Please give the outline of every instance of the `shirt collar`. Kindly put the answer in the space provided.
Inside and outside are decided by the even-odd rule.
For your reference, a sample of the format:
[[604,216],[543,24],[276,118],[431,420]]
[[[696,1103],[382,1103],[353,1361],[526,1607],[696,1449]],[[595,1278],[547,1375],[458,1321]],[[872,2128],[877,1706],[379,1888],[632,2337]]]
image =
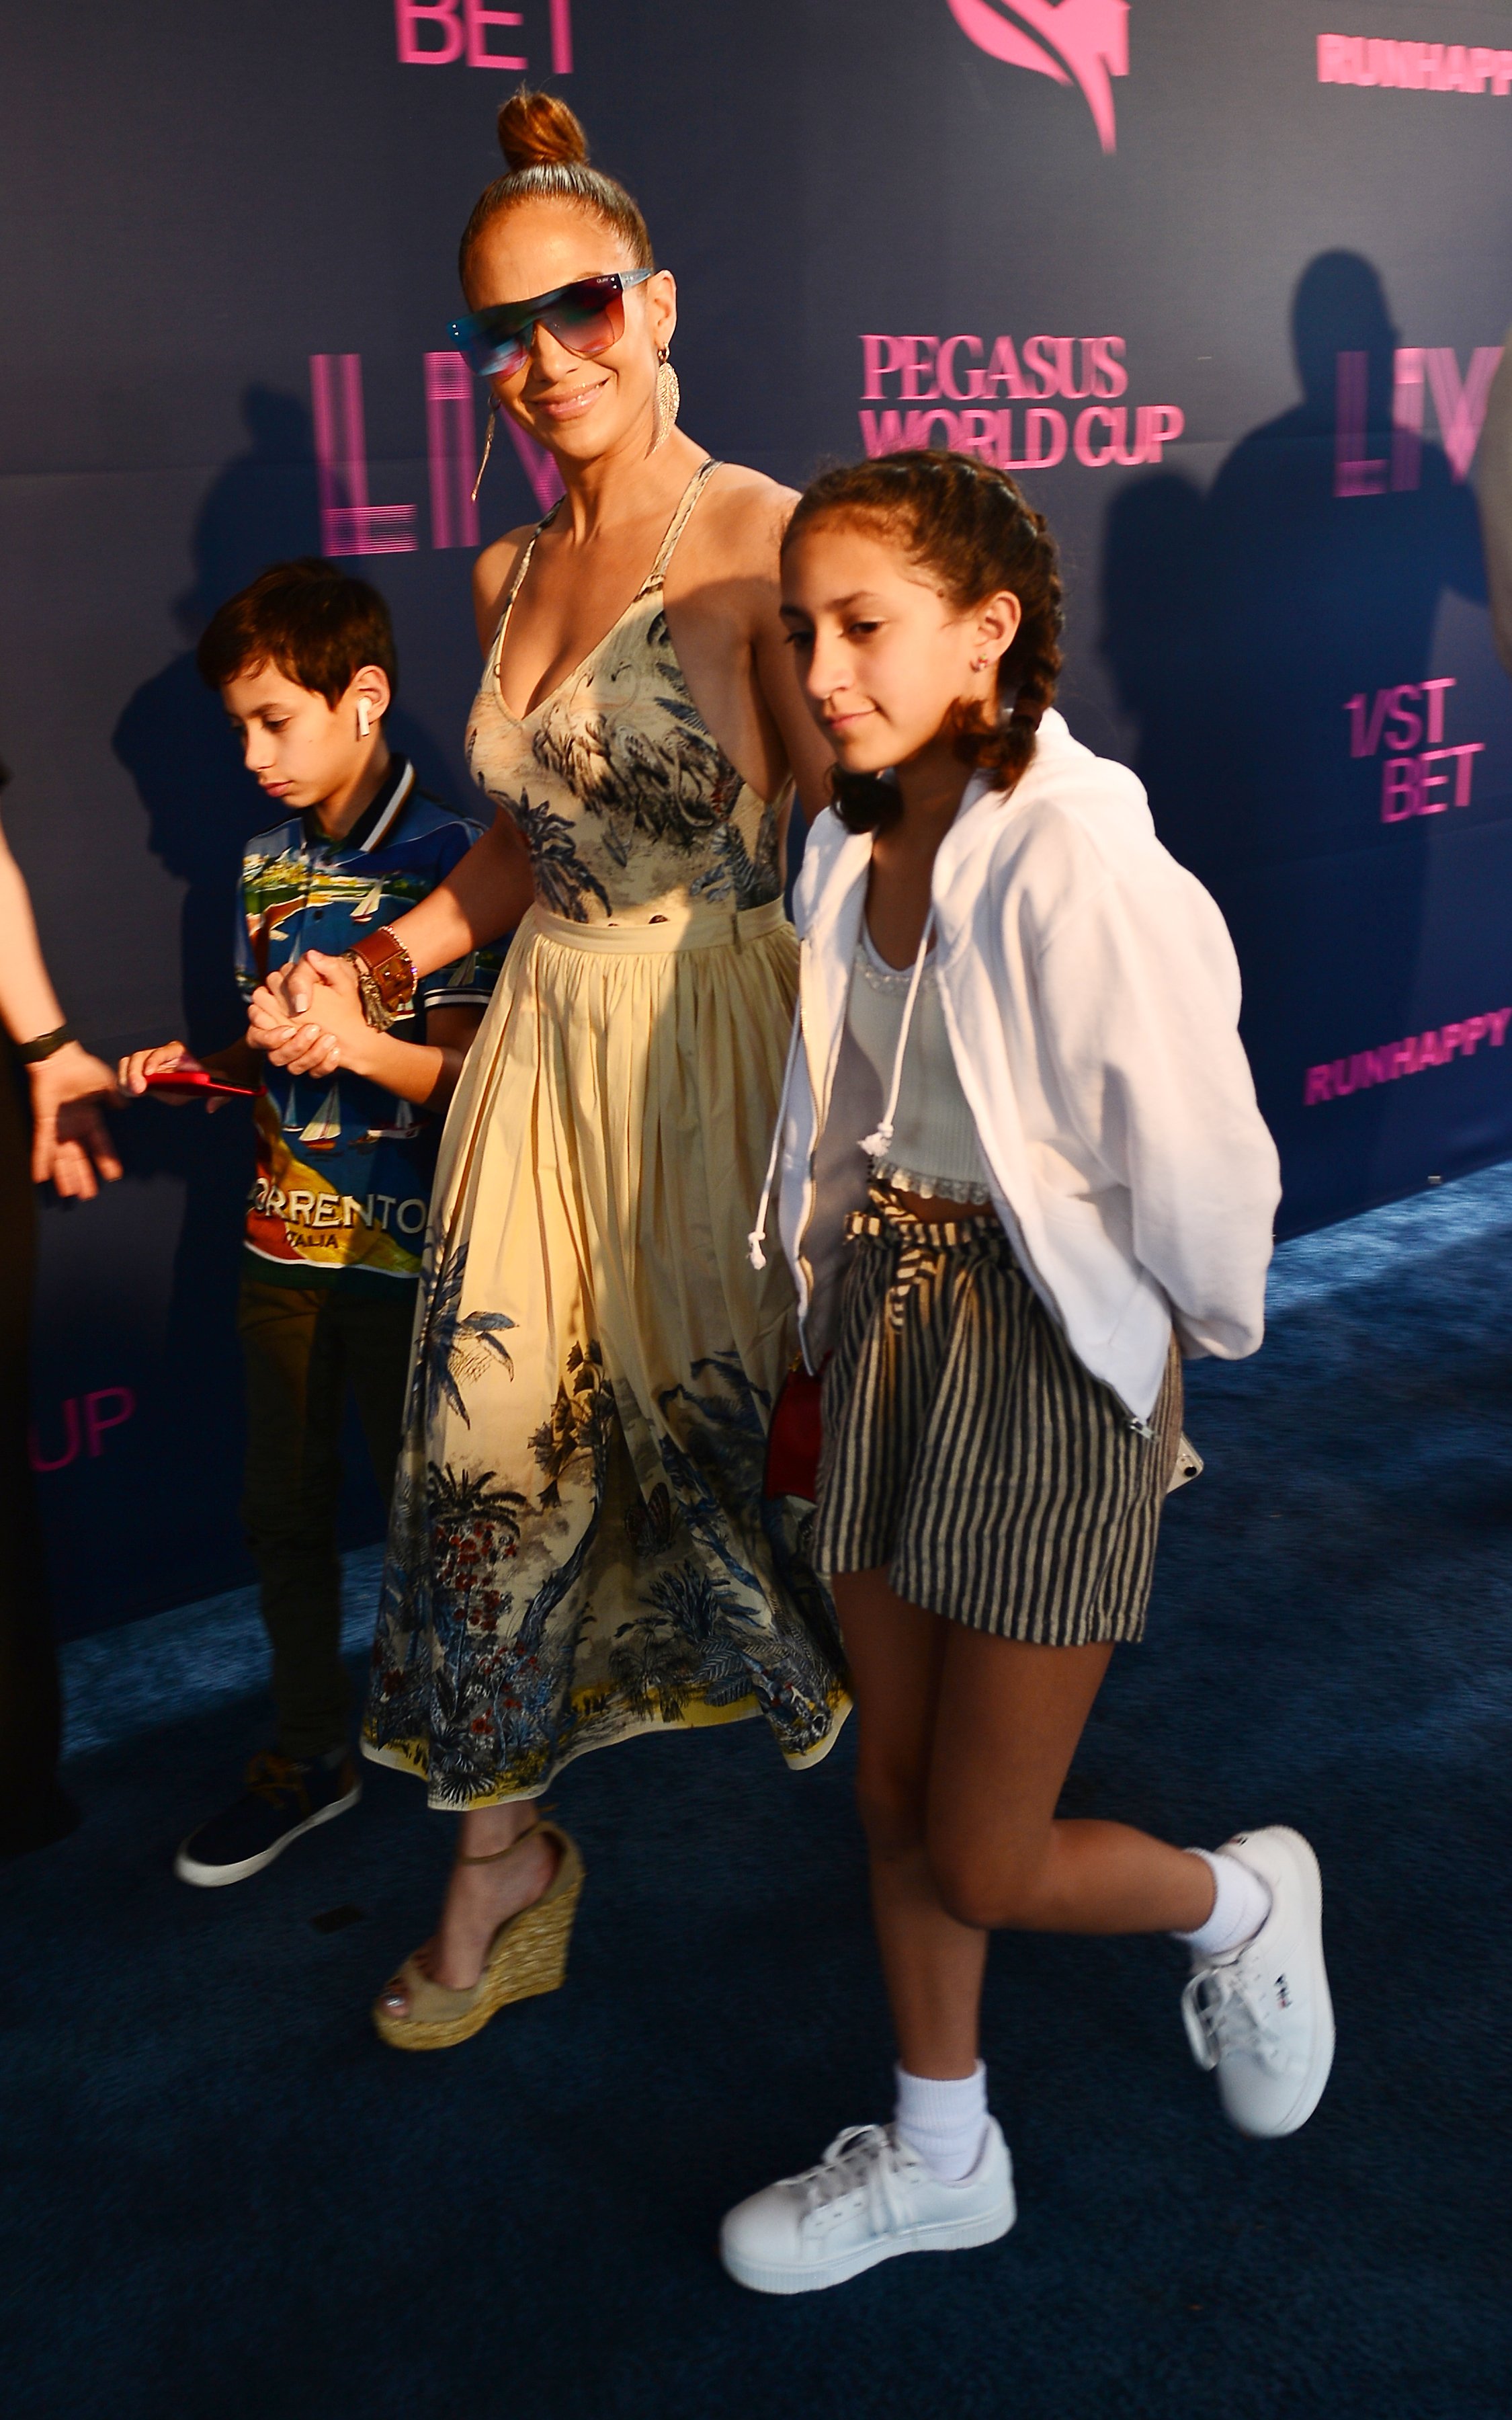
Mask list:
[[406,757],[396,754],[392,758],[388,775],[377,796],[347,833],[336,839],[323,830],[312,808],[301,816],[306,849],[323,848],[340,855],[359,855],[370,853],[389,835],[414,790],[415,778],[412,765]]

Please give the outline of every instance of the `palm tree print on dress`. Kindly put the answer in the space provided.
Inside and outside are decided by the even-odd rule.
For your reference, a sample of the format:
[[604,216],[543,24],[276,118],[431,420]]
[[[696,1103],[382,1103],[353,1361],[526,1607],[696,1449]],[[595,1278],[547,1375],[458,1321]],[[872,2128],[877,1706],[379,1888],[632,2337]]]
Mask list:
[[676,1722],[693,1699],[712,1706],[732,1706],[751,1694],[760,1661],[738,1645],[738,1633],[742,1623],[754,1635],[760,1625],[735,1599],[716,1588],[701,1566],[688,1562],[658,1577],[648,1591],[653,1612],[618,1625],[609,1668],[635,1711]]
[[554,1508],[560,1503],[559,1484],[572,1460],[586,1447],[593,1452],[597,1493],[602,1493],[602,1466],[608,1442],[607,1424],[614,1419],[612,1394],[605,1384],[601,1348],[594,1340],[585,1347],[576,1343],[568,1350],[567,1373],[573,1385],[560,1380],[556,1400],[547,1420],[531,1435],[530,1444],[538,1467],[546,1474],[547,1483],[540,1495],[542,1509]]
[[[536,1497],[501,1483],[495,1470],[431,1462],[423,1495],[403,1472],[397,1489],[370,1698],[369,1735],[401,1749],[422,1741],[434,1800],[454,1807],[536,1789],[571,1755],[648,1723],[679,1723],[692,1707],[765,1712],[789,1754],[806,1755],[833,1730],[834,1678],[798,1620],[782,1620],[774,1637],[762,1590],[743,1552],[748,1533],[730,1520],[732,1502],[748,1505],[748,1549],[767,1532],[770,1552],[785,1566],[793,1560],[792,1507],[761,1503],[764,1395],[732,1356],[705,1357],[656,1398],[660,1418],[642,1442],[665,1474],[647,1486],[631,1466],[624,1424],[637,1416],[627,1394],[623,1416],[596,1339],[572,1344],[550,1414],[527,1440],[542,1485]],[[578,1598],[609,1497],[611,1455],[622,1522],[640,1575],[636,1609],[598,1649],[590,1676],[575,1682],[562,1636],[592,1637],[593,1607]],[[834,1639],[816,1581],[820,1637]]]
[[440,1404],[445,1403],[470,1427],[471,1421],[461,1388],[475,1382],[491,1365],[491,1357],[501,1361],[511,1379],[515,1373],[512,1357],[499,1332],[513,1329],[516,1321],[501,1311],[481,1311],[463,1315],[460,1309],[469,1247],[466,1243],[436,1263],[431,1239],[427,1238],[422,1281],[424,1302],[406,1417],[407,1426],[415,1419],[423,1392],[428,1428]]
[[583,903],[589,896],[597,900],[607,912],[610,904],[607,891],[578,856],[572,827],[545,802],[534,805],[526,794],[511,803],[511,811],[530,852],[537,898],[549,911],[572,922],[589,922]]
[[613,696],[612,676],[603,683],[604,703],[587,713],[570,693],[543,709],[532,751],[541,768],[570,788],[583,809],[604,819],[603,845],[617,864],[626,864],[638,835],[666,842],[682,853],[702,852],[711,833],[727,822],[745,784],[707,729],[684,690],[663,612],[656,613],[646,636],[650,675],[635,698]]
[[677,1512],[665,1483],[657,1481],[647,1498],[640,1498],[624,1512],[624,1526],[640,1556],[655,1556],[663,1552],[671,1545],[679,1525]]
[[761,904],[778,895],[781,889],[778,861],[779,807],[775,801],[764,811],[755,842],[754,854],[747,846],[738,824],[732,817],[709,835],[712,862],[689,884],[690,895],[710,904],[731,903],[737,910]]

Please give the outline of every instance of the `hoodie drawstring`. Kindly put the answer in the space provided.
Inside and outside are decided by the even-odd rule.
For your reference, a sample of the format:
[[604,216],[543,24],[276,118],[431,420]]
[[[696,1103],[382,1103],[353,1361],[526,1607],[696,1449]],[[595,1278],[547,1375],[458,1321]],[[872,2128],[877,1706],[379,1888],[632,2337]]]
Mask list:
[[861,1140],[858,1147],[874,1159],[887,1154],[892,1140],[894,1120],[900,1094],[904,1054],[918,989],[935,924],[935,910],[932,903],[924,927],[913,970],[900,1027],[888,1093],[882,1121],[875,1130]]
[[748,1255],[752,1268],[761,1272],[766,1265],[764,1236],[779,1162],[789,1099],[802,1038],[801,991],[795,1009],[793,1028],[779,1101],[768,1161],[755,1225],[748,1236]]

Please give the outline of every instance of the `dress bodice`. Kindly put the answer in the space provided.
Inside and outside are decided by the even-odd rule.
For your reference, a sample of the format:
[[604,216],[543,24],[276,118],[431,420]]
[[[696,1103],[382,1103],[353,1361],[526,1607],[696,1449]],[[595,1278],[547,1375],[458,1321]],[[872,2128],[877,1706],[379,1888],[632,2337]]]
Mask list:
[[565,678],[522,718],[509,713],[500,688],[500,661],[511,609],[526,576],[543,521],[524,552],[504,602],[467,734],[469,769],[491,799],[513,815],[530,850],[538,902],[550,912],[579,923],[648,922],[669,906],[712,905],[745,910],[781,895],[779,835],[786,791],[767,803],[745,782],[710,733],[692,700],[668,628],[663,582],[676,544],[716,463],[701,465],[679,504],[646,582],[606,636]]

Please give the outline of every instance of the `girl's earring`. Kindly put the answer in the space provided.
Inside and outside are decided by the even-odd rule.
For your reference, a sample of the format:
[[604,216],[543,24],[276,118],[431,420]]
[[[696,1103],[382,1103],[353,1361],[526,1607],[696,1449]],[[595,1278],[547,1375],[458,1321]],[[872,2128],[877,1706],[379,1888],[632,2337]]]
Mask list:
[[471,503],[476,503],[483,477],[487,467],[492,449],[499,409],[498,400],[490,396],[485,443],[477,473],[471,491]]
[[369,737],[371,729],[371,713],[367,699],[360,697],[357,704],[357,721],[360,738],[364,739]]
[[670,363],[667,347],[658,349],[658,367],[656,385],[653,443],[652,452],[660,447],[670,436],[676,424],[680,406],[680,385],[675,372]]

